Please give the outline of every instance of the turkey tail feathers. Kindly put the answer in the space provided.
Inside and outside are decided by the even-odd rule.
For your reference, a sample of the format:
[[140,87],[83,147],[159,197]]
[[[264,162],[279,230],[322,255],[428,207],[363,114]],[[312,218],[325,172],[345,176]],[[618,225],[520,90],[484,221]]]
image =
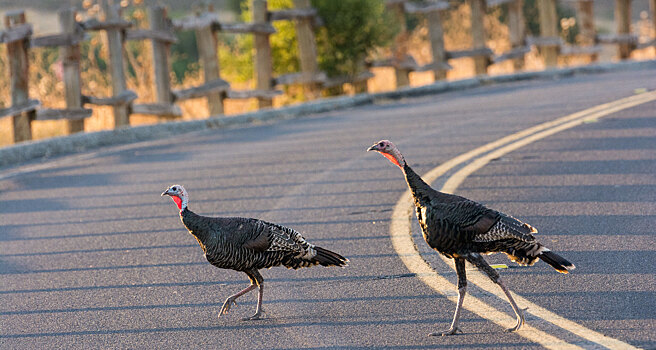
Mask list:
[[566,274],[570,271],[575,269],[575,265],[568,261],[564,258],[550,251],[543,251],[538,257],[546,263],[550,265],[559,272]]
[[348,266],[349,260],[338,254],[329,250],[316,246],[314,248],[316,251],[316,256],[312,259],[317,261],[320,265],[325,266],[336,266],[343,267]]

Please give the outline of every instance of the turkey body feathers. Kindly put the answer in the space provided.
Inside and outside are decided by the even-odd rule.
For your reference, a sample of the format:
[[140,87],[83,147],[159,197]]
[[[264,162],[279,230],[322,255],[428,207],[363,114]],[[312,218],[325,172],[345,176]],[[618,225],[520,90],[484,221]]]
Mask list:
[[471,253],[479,253],[484,254],[496,252],[503,252],[513,261],[523,265],[533,265],[539,257],[560,272],[567,273],[569,269],[573,269],[574,265],[541,245],[532,234],[538,231],[533,227],[513,217],[488,208],[483,205],[460,196],[443,193],[435,190],[427,184],[406,164],[403,169],[409,186],[413,194],[417,216],[424,237],[428,245],[451,258],[466,256]]
[[257,219],[236,217],[207,217],[198,215],[186,208],[180,214],[183,223],[192,235],[196,238],[204,252],[207,259],[211,264],[217,267],[242,271],[266,268],[282,265],[286,267],[295,269],[320,264],[324,266],[347,266],[348,260],[340,255],[309,243],[296,231],[286,227]]
[[180,218],[186,228],[197,240],[204,252],[207,260],[216,267],[245,272],[251,283],[248,287],[228,297],[223,304],[218,316],[227,314],[238,298],[257,288],[258,297],[256,313],[244,320],[258,320],[264,312],[262,307],[263,299],[263,277],[257,270],[281,265],[294,269],[316,265],[345,267],[349,260],[336,253],[310,244],[296,231],[283,226],[252,218],[230,217],[209,217],[198,215],[188,209],[188,195],[184,187],[176,184],[171,186],[161,194],[171,196],[180,211]]
[[497,252],[504,252],[511,260],[524,265],[531,265],[540,258],[563,274],[576,267],[538,243],[533,235],[538,230],[510,216],[488,208],[481,204],[462,197],[437,191],[431,187],[407,165],[403,156],[390,140],[381,140],[366,150],[375,151],[383,155],[402,170],[409,188],[413,196],[417,218],[422,230],[423,237],[430,247],[450,258],[454,259],[455,268],[458,279],[458,299],[453,319],[450,328],[442,332],[433,332],[428,335],[452,335],[460,331],[458,324],[467,287],[465,261],[474,265],[500,287],[506,296],[517,318],[515,326],[506,330],[518,331],[524,323],[524,316],[512,297],[511,293],[502,281],[498,272],[489,265],[481,255]]

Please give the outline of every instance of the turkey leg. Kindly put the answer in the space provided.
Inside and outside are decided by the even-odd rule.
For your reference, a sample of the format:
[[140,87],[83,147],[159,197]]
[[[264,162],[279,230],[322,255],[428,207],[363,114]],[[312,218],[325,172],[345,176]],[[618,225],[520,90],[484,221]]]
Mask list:
[[244,321],[251,320],[255,320],[259,319],[263,311],[264,311],[262,307],[263,291],[263,284],[258,285],[258,298],[256,310],[255,314],[247,318],[241,319]]
[[494,283],[498,284],[504,293],[507,297],[515,313],[517,318],[517,322],[515,326],[506,330],[506,331],[511,332],[519,330],[524,323],[524,317],[522,313],[519,309],[506,286],[502,281],[498,272],[494,269],[485,261],[481,255],[476,253],[477,254],[471,254],[467,257],[467,261],[473,264],[479,269],[486,273]]
[[256,288],[258,288],[258,300],[255,314],[242,320],[254,320],[259,319],[263,311],[262,305],[263,295],[263,278],[257,270],[253,269],[245,272],[248,276],[251,282],[251,285],[239,292],[235,294],[228,297],[225,301],[219,313],[219,317],[225,314],[227,314],[233,304],[236,305],[236,299],[241,296],[247,293]]
[[262,312],[264,311],[262,307],[263,297],[263,278],[257,269],[253,269],[246,272],[253,286],[257,286],[258,290],[258,298],[257,302],[256,311],[252,316],[242,319],[243,321],[260,319]]
[[253,284],[251,284],[246,288],[235,294],[228,297],[225,301],[219,313],[219,318],[223,315],[228,313],[232,305],[232,304],[237,305],[236,300],[239,297],[243,295],[256,288],[257,286]]
[[459,331],[462,332],[462,331],[458,326],[460,314],[464,298],[466,294],[467,281],[466,277],[465,266],[465,260],[462,258],[454,258],[455,265],[458,278],[458,300],[453,320],[451,325],[449,329],[445,331],[441,332],[434,332],[429,334],[429,336],[435,336],[442,335],[440,336],[452,335]]

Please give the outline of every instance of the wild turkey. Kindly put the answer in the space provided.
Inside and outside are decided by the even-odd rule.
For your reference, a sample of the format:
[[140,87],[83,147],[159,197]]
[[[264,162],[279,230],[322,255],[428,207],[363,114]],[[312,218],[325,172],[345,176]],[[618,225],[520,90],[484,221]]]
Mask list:
[[532,234],[538,232],[535,228],[508,215],[487,208],[481,204],[462,197],[436,191],[423,181],[408,165],[399,151],[393,143],[387,140],[382,140],[370,147],[367,151],[377,151],[401,168],[414,198],[416,213],[424,238],[429,246],[448,257],[454,259],[458,280],[458,300],[453,320],[449,329],[443,332],[434,332],[429,335],[450,335],[462,330],[458,328],[459,317],[466,291],[467,282],[465,271],[465,259],[484,272],[501,288],[507,297],[517,317],[516,325],[506,331],[516,331],[523,325],[524,318],[508,290],[500,278],[499,273],[488,265],[481,255],[497,252],[505,253],[511,260],[522,265],[533,265],[539,258],[560,272],[565,273],[576,268],[573,264],[538,243]]
[[295,230],[279,225],[252,218],[230,217],[206,217],[195,214],[188,207],[188,194],[182,185],[171,185],[161,196],[168,195],[174,200],[180,211],[180,217],[184,225],[197,240],[204,252],[207,260],[216,267],[241,271],[248,275],[251,285],[226,299],[219,313],[219,317],[229,312],[232,303],[236,305],[236,299],[254,289],[258,288],[258,300],[255,314],[243,320],[252,320],[259,319],[263,311],[262,307],[263,291],[263,278],[258,270],[264,268],[282,265],[288,268],[296,269],[316,265],[346,267],[349,260],[336,253],[309,243]]

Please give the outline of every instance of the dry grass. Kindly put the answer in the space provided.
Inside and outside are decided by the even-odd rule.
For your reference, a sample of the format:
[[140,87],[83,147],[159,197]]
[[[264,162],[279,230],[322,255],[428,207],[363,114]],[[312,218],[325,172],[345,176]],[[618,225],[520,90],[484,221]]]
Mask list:
[[[61,78],[61,66],[56,50],[32,49],[30,53],[30,96],[40,99],[43,106],[49,108],[64,108],[64,87]],[[126,58],[134,73],[127,75],[128,88],[138,94],[137,103],[155,102],[154,82],[150,43],[143,41],[127,43]],[[83,84],[81,93],[100,97],[111,96],[111,82],[107,72],[101,67],[99,59],[107,61],[105,35],[91,35],[87,57],[83,57],[81,76]],[[448,13],[445,19],[445,45],[447,50],[462,50],[471,47],[469,6],[462,5]],[[488,36],[487,45],[497,54],[510,49],[507,26],[499,21],[496,13],[486,15],[484,25]],[[409,53],[421,64],[432,62],[426,26],[423,22],[410,35],[408,41]],[[114,128],[112,107],[94,107],[93,115],[85,121],[85,131],[105,130]],[[393,68],[372,68],[375,77],[368,81],[368,91],[373,92],[389,91],[395,88]],[[33,139],[40,139],[63,135],[66,121],[39,121],[32,124]],[[180,102],[184,120],[207,118],[209,110],[205,99],[194,99]],[[473,60],[465,58],[448,61],[454,68],[447,73],[447,80],[453,80],[467,78],[473,76]],[[226,100],[224,104],[225,115],[230,115],[257,110],[255,99],[242,100]],[[180,84],[172,76],[173,88],[178,89],[203,84],[202,66],[186,75]],[[11,118],[1,118],[0,123],[0,146],[13,143]],[[525,70],[539,70],[545,68],[538,52],[532,51],[525,58]],[[425,85],[434,81],[432,72],[417,72],[410,75],[411,86]],[[289,94],[274,98],[274,106],[278,107],[294,102],[290,96],[298,96],[299,86],[287,87]],[[158,117],[141,115],[130,115],[131,125],[151,124],[165,121]],[[495,75],[513,72],[512,62],[508,61],[488,67],[488,74]],[[652,35],[651,21],[643,17],[633,30],[645,37]],[[8,69],[6,59],[6,45],[0,45],[0,72],[4,81],[8,81]],[[8,106],[10,99],[9,84],[0,84],[0,108]],[[585,57],[575,58],[559,58],[559,65],[564,66],[584,64],[590,60]],[[638,59],[655,58],[656,48],[634,51],[633,58]],[[253,80],[241,83],[230,83],[233,89],[253,89]],[[142,8],[131,13],[135,20],[143,25],[146,13]],[[90,11],[84,16],[95,16],[94,7],[90,7]],[[230,81],[230,77],[223,77]]]

